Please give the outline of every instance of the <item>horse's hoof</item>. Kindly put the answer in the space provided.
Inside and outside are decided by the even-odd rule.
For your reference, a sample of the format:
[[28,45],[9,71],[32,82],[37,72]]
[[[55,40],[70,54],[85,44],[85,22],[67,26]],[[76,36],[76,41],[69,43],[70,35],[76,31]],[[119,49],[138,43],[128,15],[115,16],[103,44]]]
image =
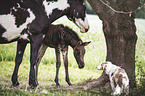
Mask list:
[[20,87],[20,84],[12,84],[12,87]]
[[20,87],[20,86],[19,82],[16,82],[11,84],[13,85],[11,86],[16,87]]

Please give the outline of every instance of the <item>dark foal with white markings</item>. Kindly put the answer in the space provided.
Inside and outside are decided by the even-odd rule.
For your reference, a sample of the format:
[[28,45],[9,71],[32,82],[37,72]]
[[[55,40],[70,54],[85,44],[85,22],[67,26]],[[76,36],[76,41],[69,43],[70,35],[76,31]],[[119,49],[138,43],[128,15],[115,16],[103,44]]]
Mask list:
[[86,9],[83,0],[1,0],[0,3],[0,44],[10,43],[16,41],[18,41],[17,46],[17,50],[15,62],[15,66],[14,71],[12,77],[12,82],[13,86],[19,86],[18,77],[18,70],[21,63],[22,62],[23,54],[25,50],[27,44],[30,43],[30,62],[31,64],[30,69],[29,80],[29,84],[32,88],[38,86],[38,82],[34,79],[36,79],[36,61],[39,48],[46,33],[49,28],[48,26],[54,21],[60,17],[64,15],[65,15],[71,20],[80,28],[81,32],[85,32],[89,30],[89,26],[87,22],[85,10]]
[[68,69],[68,56],[67,58],[68,50],[68,46],[71,46],[73,49],[74,56],[76,60],[79,67],[79,68],[83,68],[84,66],[84,61],[85,49],[84,47],[88,45],[91,42],[82,42],[82,41],[76,33],[72,30],[67,27],[65,27],[62,25],[51,25],[49,30],[45,36],[45,37],[43,41],[39,50],[37,60],[37,72],[35,73],[38,73],[38,66],[45,52],[48,47],[55,48],[56,58],[56,74],[55,81],[57,86],[60,87],[60,85],[58,79],[59,69],[61,64],[60,55],[61,51],[62,53],[65,69],[66,78],[66,82],[69,84],[67,85],[72,85],[69,78]]

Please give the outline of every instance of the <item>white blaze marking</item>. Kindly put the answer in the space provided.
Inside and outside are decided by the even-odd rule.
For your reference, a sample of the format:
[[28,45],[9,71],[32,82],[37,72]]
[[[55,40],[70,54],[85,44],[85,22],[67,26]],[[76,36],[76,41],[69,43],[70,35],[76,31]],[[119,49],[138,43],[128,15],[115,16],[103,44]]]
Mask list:
[[[7,38],[8,41],[10,41],[19,37],[20,37],[21,34],[19,33],[21,33],[23,29],[27,28],[27,25],[32,22],[35,18],[35,16],[32,11],[31,12],[29,8],[28,11],[30,13],[30,17],[27,17],[26,22],[24,24],[20,25],[21,26],[17,28],[17,26],[15,24],[15,18],[12,14],[2,15],[0,17],[0,23],[6,30],[7,31],[3,33],[2,37]],[[25,37],[23,38],[26,39],[26,35],[25,35],[21,37],[21,38]]]
[[85,29],[89,29],[89,24],[87,19],[86,16],[84,22],[80,17],[79,19],[75,19],[76,25],[80,28],[81,32],[85,32]]
[[[53,9],[57,9],[56,8],[60,10],[64,10],[69,7],[71,6],[67,3],[67,0],[59,0],[56,2],[51,2],[53,1],[49,2],[46,2],[48,1],[44,0],[43,5],[45,6],[45,10],[47,14],[48,18],[51,13],[52,13]],[[48,5],[48,3],[49,3],[49,4]]]

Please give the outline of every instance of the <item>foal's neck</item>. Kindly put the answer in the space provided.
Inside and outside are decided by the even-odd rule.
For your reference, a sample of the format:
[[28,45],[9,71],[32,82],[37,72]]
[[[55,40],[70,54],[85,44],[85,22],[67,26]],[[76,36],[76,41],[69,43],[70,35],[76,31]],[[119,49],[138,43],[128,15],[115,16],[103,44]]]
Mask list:
[[79,41],[79,40],[72,39],[70,42],[70,46],[74,49]]
[[70,46],[74,49],[75,46],[76,48],[76,44],[77,45],[79,41],[80,41],[82,40],[78,37],[79,36],[75,34],[77,33],[71,32],[73,33],[69,35],[71,36],[68,37],[70,37],[68,41]]
[[[63,37],[66,37],[65,39],[63,38],[66,43],[67,44],[71,46],[72,48],[76,47],[77,43],[80,41],[82,41],[77,34],[78,33],[74,33],[76,32],[71,29],[67,27],[62,26],[64,27],[62,27],[61,25],[61,33]],[[65,35],[66,36],[64,36],[64,35]]]

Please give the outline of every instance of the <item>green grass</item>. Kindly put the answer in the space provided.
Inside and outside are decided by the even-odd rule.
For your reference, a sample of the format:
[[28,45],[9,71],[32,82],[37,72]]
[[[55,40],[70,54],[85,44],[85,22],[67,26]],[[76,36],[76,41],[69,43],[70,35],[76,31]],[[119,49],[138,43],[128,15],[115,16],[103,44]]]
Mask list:
[[[88,33],[83,34],[79,32],[79,28],[76,27],[73,23],[69,21],[64,17],[54,22],[54,24],[61,23],[68,26],[77,32],[84,42],[85,41],[92,41],[90,42],[92,43],[87,46],[86,45],[85,64],[85,68],[81,69],[79,69],[77,64],[73,55],[73,51],[71,47],[69,47],[69,52],[68,56],[69,62],[69,70],[70,78],[71,82],[75,85],[73,87],[69,87],[65,81],[65,74],[64,70],[63,61],[62,63],[59,74],[59,81],[61,85],[61,88],[56,88],[54,81],[55,75],[55,54],[54,49],[50,48],[48,48],[40,64],[39,69],[38,78],[40,89],[31,89],[28,84],[29,71],[30,67],[29,59],[30,53],[30,45],[27,46],[23,59],[23,61],[20,67],[19,72],[19,76],[18,78],[21,85],[21,87],[17,88],[13,88],[11,85],[11,77],[15,63],[14,64],[15,59],[16,47],[16,42],[10,44],[0,45],[0,95],[9,96],[22,96],[20,95],[29,96],[27,95],[38,96],[40,95],[45,96],[45,95],[54,96],[97,96],[95,95],[102,96],[111,94],[104,91],[84,91],[82,87],[85,85],[85,82],[98,78],[101,74],[102,71],[100,71],[96,70],[96,66],[100,64],[101,62],[105,61],[106,55],[106,48],[105,39],[102,30],[102,23],[97,16],[93,15],[88,15],[89,22],[90,26],[90,29]],[[136,90],[132,91],[132,94],[142,94],[143,90],[145,89],[143,86],[145,85],[143,79],[144,81],[145,75],[145,31],[144,27],[145,23],[145,20],[141,19],[137,19],[136,22],[138,39],[136,47],[136,78],[138,86]]]

